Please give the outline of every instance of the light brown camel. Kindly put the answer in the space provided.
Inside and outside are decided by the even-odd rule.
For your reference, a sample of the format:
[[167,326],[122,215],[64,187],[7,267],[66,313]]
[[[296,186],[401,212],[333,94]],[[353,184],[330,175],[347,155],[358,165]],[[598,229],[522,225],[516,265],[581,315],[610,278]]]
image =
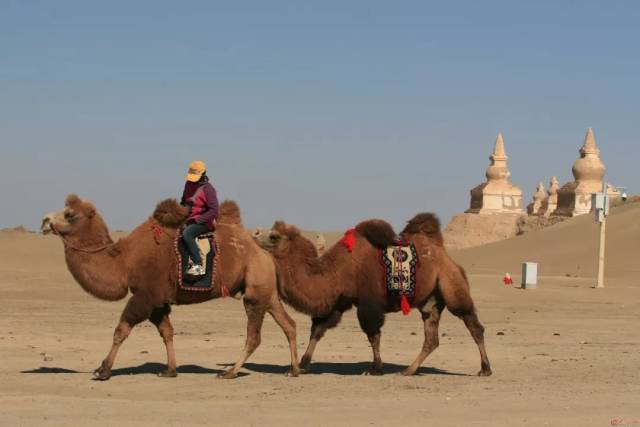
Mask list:
[[108,380],[118,350],[135,325],[148,320],[156,326],[167,348],[167,368],[159,376],[172,377],[177,375],[173,339],[173,328],[169,320],[170,305],[200,303],[222,296],[223,283],[233,296],[244,295],[243,301],[248,319],[246,341],[242,355],[233,367],[220,374],[222,378],[235,378],[243,364],[260,344],[262,322],[267,311],[283,330],[288,340],[291,354],[291,375],[298,376],[299,370],[297,359],[295,323],[284,309],[277,293],[275,265],[271,256],[257,246],[242,224],[239,209],[235,202],[228,201],[220,204],[220,216],[215,235],[220,247],[217,276],[212,291],[185,291],[177,287],[178,266],[174,246],[177,229],[186,220],[187,210],[170,199],[159,203],[152,217],[133,230],[130,235],[113,243],[105,223],[92,204],[74,195],[69,195],[63,210],[50,214],[43,219],[42,231],[56,233],[64,242],[66,263],[75,280],[90,294],[100,299],[112,301],[119,300],[131,293],[115,331],[111,350],[94,374],[97,379]]
[[[271,230],[254,236],[258,244],[272,253],[278,265],[280,294],[286,302],[298,310],[311,316],[312,322],[310,342],[300,364],[303,373],[308,371],[316,345],[328,329],[337,326],[344,311],[355,305],[360,326],[367,335],[373,350],[373,364],[369,373],[381,375],[383,366],[380,354],[381,329],[387,312],[396,312],[400,310],[400,299],[396,297],[387,297],[385,280],[380,262],[380,249],[385,248],[394,242],[396,236],[391,226],[382,220],[371,220],[360,223],[355,229],[355,244],[351,253],[340,241],[319,258],[314,244],[302,236],[298,228],[277,221]],[[411,306],[420,310],[424,325],[424,343],[417,359],[401,373],[406,376],[414,374],[429,354],[439,346],[438,326],[442,311],[446,305],[450,312],[462,319],[477,344],[481,357],[481,369],[477,375],[488,376],[492,373],[484,344],[484,329],[477,317],[465,271],[450,258],[444,247],[438,219],[433,214],[419,214],[408,223],[401,236],[416,245],[420,265],[418,270],[415,297],[409,301]]]

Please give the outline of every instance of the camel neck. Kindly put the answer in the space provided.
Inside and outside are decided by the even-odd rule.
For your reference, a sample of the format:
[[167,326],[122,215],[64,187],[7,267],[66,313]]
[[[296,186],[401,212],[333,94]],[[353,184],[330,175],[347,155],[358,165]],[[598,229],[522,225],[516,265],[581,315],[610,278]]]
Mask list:
[[[65,247],[65,256],[67,265],[72,275],[85,291],[99,299],[112,301],[124,298],[128,291],[127,275],[125,267],[123,246],[120,242],[113,244],[105,225],[104,230],[87,230],[80,236],[69,236],[69,245]],[[108,246],[103,250],[95,252],[85,252],[76,249],[90,249]]]
[[[283,298],[296,309],[315,317],[320,317],[328,315],[331,309],[335,304],[342,291],[343,281],[339,278],[344,275],[344,267],[339,265],[336,253],[339,248],[334,247],[321,257],[314,254],[310,254],[302,248],[297,247],[295,243],[289,248],[289,254],[277,260],[280,272],[282,276],[281,283]],[[303,239],[301,236],[296,239]]]

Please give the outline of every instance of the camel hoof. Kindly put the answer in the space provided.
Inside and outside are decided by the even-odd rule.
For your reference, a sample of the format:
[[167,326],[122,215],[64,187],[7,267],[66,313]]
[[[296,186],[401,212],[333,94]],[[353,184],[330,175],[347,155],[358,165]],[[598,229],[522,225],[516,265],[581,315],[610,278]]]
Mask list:
[[311,365],[310,361],[305,361],[303,357],[303,359],[299,365],[299,369],[301,374],[306,374],[310,373],[311,369]]
[[93,378],[94,380],[103,381],[109,380],[111,376],[111,370],[103,366],[100,367],[93,372]]
[[482,370],[477,373],[477,376],[486,377],[490,376],[492,375],[492,371],[489,369],[485,369],[487,370]]
[[304,357],[300,360],[299,365],[301,369],[309,370],[309,369],[311,365],[311,359],[309,358]]
[[219,379],[234,379],[238,377],[238,374],[232,371],[226,371],[219,373],[218,376]]
[[287,377],[298,377],[302,372],[302,370],[300,369],[291,368],[286,374]]
[[398,376],[413,376],[415,373],[415,371],[405,370],[402,371],[397,373]]
[[158,372],[158,377],[165,378],[174,378],[178,376],[177,372],[178,371],[174,370],[167,369],[163,371],[159,373]]

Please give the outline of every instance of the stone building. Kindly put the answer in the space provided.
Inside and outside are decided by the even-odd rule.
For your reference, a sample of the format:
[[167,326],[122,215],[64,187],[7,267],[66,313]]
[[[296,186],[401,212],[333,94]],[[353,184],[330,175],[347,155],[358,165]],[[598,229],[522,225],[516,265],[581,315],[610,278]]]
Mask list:
[[[597,146],[593,131],[590,127],[586,134],[583,145],[579,151],[581,156],[573,165],[572,172],[575,180],[564,185],[557,191],[558,197],[558,205],[554,215],[571,217],[589,213],[592,207],[592,193],[602,192],[603,184],[603,180],[606,170],[605,166],[600,158],[600,151]],[[613,187],[609,186],[607,190],[612,199],[619,198],[620,194]]]
[[533,202],[527,206],[527,213],[530,215],[543,215],[546,209],[547,199],[547,195],[545,191],[544,184],[540,181],[533,196]]
[[504,142],[501,132],[496,139],[493,153],[490,157],[491,163],[486,172],[486,181],[471,190],[471,199],[470,208],[465,212],[477,214],[523,214],[523,207],[522,190],[514,185],[510,182],[510,172],[507,163],[508,158],[505,151]]
[[544,215],[548,216],[552,215],[556,211],[558,203],[558,191],[560,187],[559,182],[555,175],[551,179],[548,191],[548,195],[545,206],[544,211]]

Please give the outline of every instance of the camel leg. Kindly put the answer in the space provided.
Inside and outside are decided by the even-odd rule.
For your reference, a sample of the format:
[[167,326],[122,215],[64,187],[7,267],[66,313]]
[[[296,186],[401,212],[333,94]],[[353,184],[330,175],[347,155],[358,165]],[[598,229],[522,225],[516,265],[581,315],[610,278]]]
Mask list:
[[149,318],[152,310],[152,305],[146,295],[142,294],[134,294],[127,303],[123,311],[118,325],[115,330],[113,338],[113,343],[111,349],[99,368],[94,371],[94,378],[98,380],[108,380],[111,376],[111,369],[114,363],[117,354],[120,347],[124,341],[129,335],[134,326]]
[[441,275],[438,279],[439,283],[438,286],[447,308],[451,313],[463,320],[472,337],[478,346],[481,357],[481,369],[478,373],[479,376],[490,376],[492,373],[489,362],[484,343],[484,326],[479,322],[469,290],[468,279],[464,270],[459,266],[456,265],[446,274]]
[[438,330],[441,314],[444,308],[444,302],[440,299],[436,299],[435,297],[431,297],[427,302],[424,307],[421,308],[421,312],[424,325],[424,342],[420,353],[411,365],[403,371],[401,373],[402,375],[409,376],[414,374],[424,361],[439,345],[439,334]]
[[383,363],[381,359],[380,352],[381,333],[379,332],[372,336],[368,336],[368,339],[371,345],[373,353],[373,361],[371,369],[365,374],[369,375],[374,375],[378,376],[383,375]]
[[471,335],[478,346],[481,358],[481,369],[478,373],[478,376],[490,376],[492,373],[484,343],[484,327],[480,322],[475,311],[460,316],[464,322]]
[[300,372],[298,361],[296,342],[296,325],[294,321],[285,310],[276,292],[274,294],[268,312],[282,329],[286,336],[289,344],[291,357],[291,368],[288,375],[295,377],[299,376]]
[[261,341],[261,329],[266,311],[265,307],[257,301],[245,296],[243,302],[248,319],[247,328],[247,335],[245,345],[242,356],[240,358],[232,368],[221,373],[217,376],[224,379],[233,379],[237,377],[239,371],[246,361],[259,345]]
[[338,310],[334,310],[326,318],[313,318],[312,321],[311,331],[309,343],[300,363],[300,368],[302,373],[308,373],[310,370],[311,361],[317,344],[324,335],[328,329],[332,328],[338,325],[342,317],[343,311]]
[[373,361],[372,366],[368,373],[370,375],[383,375],[383,365],[380,354],[381,329],[384,323],[385,317],[384,309],[383,305],[372,302],[361,301],[358,305],[357,316],[362,330],[366,333],[372,348],[373,354]]
[[160,335],[162,337],[166,347],[167,357],[167,369],[157,374],[161,377],[172,378],[177,376],[175,352],[174,350],[173,341],[174,330],[170,321],[169,316],[171,310],[170,305],[166,304],[162,307],[159,307],[154,309],[149,319],[157,328]]

